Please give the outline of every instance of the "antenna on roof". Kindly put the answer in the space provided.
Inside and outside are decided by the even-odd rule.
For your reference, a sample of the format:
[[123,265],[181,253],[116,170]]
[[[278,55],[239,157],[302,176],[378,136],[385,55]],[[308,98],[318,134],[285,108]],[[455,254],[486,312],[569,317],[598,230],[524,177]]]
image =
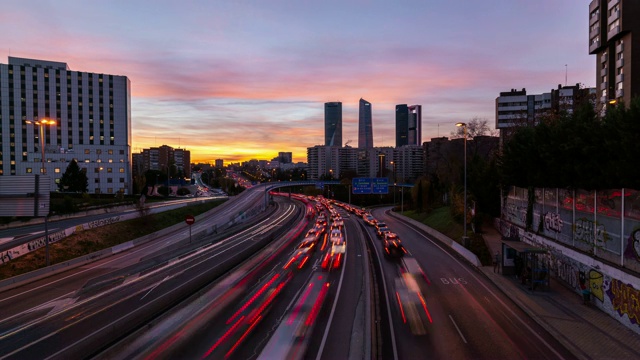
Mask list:
[[567,86],[567,68],[568,70],[567,66],[569,65],[565,64],[565,86]]

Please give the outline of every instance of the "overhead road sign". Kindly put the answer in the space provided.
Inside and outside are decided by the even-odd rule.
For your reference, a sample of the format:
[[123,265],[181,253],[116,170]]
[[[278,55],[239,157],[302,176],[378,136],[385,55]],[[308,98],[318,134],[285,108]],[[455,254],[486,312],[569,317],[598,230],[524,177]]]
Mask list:
[[387,194],[389,193],[388,188],[388,178],[373,178],[372,181],[372,193],[375,194]]
[[371,194],[372,190],[372,179],[370,178],[353,178],[352,181],[352,193],[355,194]]

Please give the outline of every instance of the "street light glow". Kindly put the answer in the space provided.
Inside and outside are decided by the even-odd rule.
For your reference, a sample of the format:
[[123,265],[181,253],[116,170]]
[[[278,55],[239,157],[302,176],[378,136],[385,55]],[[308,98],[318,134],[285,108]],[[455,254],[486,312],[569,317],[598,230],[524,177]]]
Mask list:
[[[44,118],[38,121],[26,120],[25,119],[25,123],[34,125],[39,127],[39,136],[41,155],[41,173],[46,176],[45,159],[45,131],[45,126],[50,125],[57,125],[56,121]],[[48,222],[48,214],[45,214],[44,218],[45,238],[45,259],[47,268],[50,264],[49,253],[49,245]],[[46,184],[48,192],[51,192],[51,183]]]

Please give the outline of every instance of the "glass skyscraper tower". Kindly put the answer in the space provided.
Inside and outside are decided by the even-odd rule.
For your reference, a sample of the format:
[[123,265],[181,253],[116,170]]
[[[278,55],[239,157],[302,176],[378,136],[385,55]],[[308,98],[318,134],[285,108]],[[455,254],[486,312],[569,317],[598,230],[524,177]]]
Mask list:
[[342,102],[329,102],[325,104],[325,146],[335,146],[342,147]]
[[421,105],[414,105],[408,106],[405,104],[396,105],[396,147],[400,147],[406,145],[421,145]]
[[373,148],[372,118],[372,114],[371,103],[361,98],[359,102],[359,119],[358,142],[358,148]]

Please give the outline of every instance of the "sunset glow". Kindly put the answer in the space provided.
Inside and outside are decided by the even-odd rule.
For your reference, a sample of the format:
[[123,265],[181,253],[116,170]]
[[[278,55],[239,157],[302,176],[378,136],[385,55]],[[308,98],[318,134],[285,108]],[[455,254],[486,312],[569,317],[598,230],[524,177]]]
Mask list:
[[197,2],[158,1],[53,2],[25,0],[6,4],[0,24],[0,62],[7,63],[8,56],[66,62],[72,70],[128,76],[131,82],[132,128],[133,153],[154,146],[166,145],[190,149],[192,162],[210,162],[222,158],[226,163],[255,159],[271,159],[282,151],[293,152],[293,161],[306,161],[306,148],[324,144],[324,101],[343,102],[343,139],[357,145],[358,102],[361,97],[372,103],[374,146],[395,146],[395,104],[421,104],[423,108],[423,141],[455,132],[455,123],[477,117],[487,119],[492,127],[495,122],[495,99],[501,91],[526,88],[528,93],[545,93],[561,84],[595,86],[595,60],[588,53],[587,1],[534,1],[494,0],[486,2],[454,1],[305,1],[279,0],[267,3],[259,1]]

